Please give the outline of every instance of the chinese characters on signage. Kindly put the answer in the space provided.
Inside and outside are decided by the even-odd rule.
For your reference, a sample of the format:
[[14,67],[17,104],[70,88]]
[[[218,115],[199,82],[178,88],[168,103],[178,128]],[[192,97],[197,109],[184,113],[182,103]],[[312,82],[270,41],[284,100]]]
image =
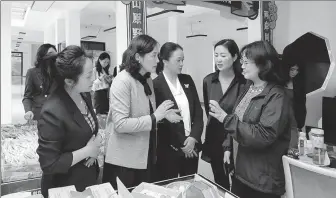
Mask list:
[[146,12],[145,1],[133,1],[128,5],[129,13],[128,11],[129,35],[129,41],[139,35],[147,33],[146,32]]
[[270,42],[272,45],[273,43],[273,30],[274,30],[276,26],[277,14],[277,7],[274,1],[262,1],[262,40],[264,40]]

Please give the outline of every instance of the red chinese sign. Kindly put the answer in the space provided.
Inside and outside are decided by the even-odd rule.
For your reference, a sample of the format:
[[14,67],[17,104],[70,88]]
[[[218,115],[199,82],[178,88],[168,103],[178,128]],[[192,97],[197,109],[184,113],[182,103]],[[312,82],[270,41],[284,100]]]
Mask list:
[[146,34],[147,29],[146,16],[146,8],[145,1],[131,1],[129,5],[128,6],[128,39],[128,43],[134,38],[139,35],[144,34]]
[[262,7],[261,5],[262,11],[262,34],[262,40],[268,41],[269,43],[273,44],[273,30],[274,30],[276,26],[277,14],[277,7],[274,1],[262,1]]

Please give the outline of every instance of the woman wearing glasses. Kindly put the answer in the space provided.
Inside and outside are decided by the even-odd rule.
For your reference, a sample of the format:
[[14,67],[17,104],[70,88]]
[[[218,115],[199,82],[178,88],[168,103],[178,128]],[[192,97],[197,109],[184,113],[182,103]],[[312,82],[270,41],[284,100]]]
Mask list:
[[158,155],[157,161],[158,179],[161,180],[169,179],[196,173],[198,168],[198,154],[200,150],[201,141],[201,137],[203,129],[203,112],[194,82],[190,76],[185,74],[181,74],[184,58],[183,48],[179,45],[171,42],[167,42],[160,48],[160,63],[163,68],[163,72],[159,74],[157,78],[153,81],[157,106],[164,102],[166,100],[170,100],[174,102],[174,108],[179,108],[180,112],[176,113],[172,111],[162,122],[158,124]]
[[231,191],[241,198],[253,197],[264,198],[280,198],[285,192],[285,185],[284,172],[282,164],[282,155],[285,155],[289,146],[290,138],[290,105],[284,90],[284,81],[280,75],[280,62],[276,51],[273,46],[266,42],[262,41],[258,41],[247,45],[242,50],[242,63],[243,75],[248,81],[245,92],[238,98],[234,112],[229,114],[222,109],[216,101],[210,100],[210,115],[214,117],[223,124],[224,129],[230,133],[239,144],[236,165],[235,178]]

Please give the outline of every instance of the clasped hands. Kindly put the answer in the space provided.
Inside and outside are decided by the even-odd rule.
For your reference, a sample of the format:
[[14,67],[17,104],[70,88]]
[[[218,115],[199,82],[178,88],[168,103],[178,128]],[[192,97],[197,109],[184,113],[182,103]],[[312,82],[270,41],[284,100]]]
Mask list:
[[91,157],[87,158],[86,159],[85,166],[89,167],[93,165],[96,161],[100,152],[100,147],[102,143],[102,139],[101,135],[97,134],[98,135],[93,135],[91,139],[89,141],[86,146],[91,148],[92,153]]
[[[154,113],[157,119],[157,121],[159,121],[164,118],[168,120],[171,123],[177,123],[183,120],[182,116],[177,114],[181,112],[181,110],[177,109],[169,109],[171,108],[175,105],[174,104],[171,100],[166,100],[158,107],[155,113]],[[196,143],[196,139],[192,137],[188,137],[185,141],[184,143],[184,147],[181,148],[184,153],[186,158],[191,158],[196,157],[198,156],[194,149]]]

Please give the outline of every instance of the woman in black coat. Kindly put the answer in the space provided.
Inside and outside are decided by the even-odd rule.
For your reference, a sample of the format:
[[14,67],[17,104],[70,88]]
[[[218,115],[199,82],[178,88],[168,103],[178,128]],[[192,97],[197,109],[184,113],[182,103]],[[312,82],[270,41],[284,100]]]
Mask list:
[[210,100],[215,100],[220,104],[221,108],[228,112],[232,112],[237,98],[242,90],[242,86],[245,82],[245,80],[241,73],[239,49],[235,41],[228,39],[224,39],[215,44],[214,49],[214,57],[216,69],[216,72],[210,74],[205,77],[203,81],[203,93],[205,110],[208,120],[206,127],[206,132],[205,141],[203,147],[202,159],[210,163],[213,171],[215,182],[227,189],[230,190],[229,173],[232,170],[234,161],[233,158],[233,146],[232,139],[224,129],[219,121],[209,115],[210,107]]
[[168,42],[160,48],[159,64],[163,70],[153,81],[156,101],[157,106],[162,105],[166,100],[170,100],[174,102],[174,108],[179,109],[178,115],[172,111],[162,122],[158,123],[158,147],[157,158],[158,180],[165,180],[197,173],[198,167],[198,155],[200,151],[201,137],[203,130],[203,112],[194,82],[190,76],[185,74],[180,74],[183,67],[184,55],[182,47],[176,43]]
[[265,41],[257,41],[245,46],[242,50],[242,63],[243,75],[248,81],[243,93],[237,100],[233,113],[226,113],[219,105],[217,101],[210,100],[210,115],[222,123],[224,130],[228,131],[239,144],[236,163],[235,178],[232,185],[232,192],[241,198],[248,198],[252,197],[265,198],[280,198],[285,192],[285,180],[282,160],[282,156],[286,154],[289,146],[291,122],[290,119],[290,106],[289,99],[284,89],[285,82],[280,69],[280,61],[277,53],[273,46]]
[[93,68],[92,61],[79,46],[68,46],[58,55],[50,58],[55,60],[54,66],[48,76],[57,84],[55,89],[48,98],[41,111],[41,117],[38,122],[38,141],[39,145],[37,151],[41,168],[43,172],[41,184],[42,195],[46,198],[48,197],[48,190],[52,188],[74,185],[78,191],[83,191],[87,187],[96,184],[99,170],[97,160],[101,144],[101,135],[97,136],[98,124],[96,116],[92,106],[91,98],[89,93],[92,87],[93,81],[92,74]]
[[49,82],[44,79],[44,76],[48,76],[48,69],[50,65],[49,61],[44,59],[47,55],[57,54],[56,49],[54,45],[48,44],[43,44],[38,48],[36,56],[35,67],[27,70],[25,85],[24,96],[22,102],[24,107],[25,113],[24,118],[27,120],[38,120],[40,117],[40,112],[43,105],[49,94],[49,91],[51,84],[47,84],[44,82]]

